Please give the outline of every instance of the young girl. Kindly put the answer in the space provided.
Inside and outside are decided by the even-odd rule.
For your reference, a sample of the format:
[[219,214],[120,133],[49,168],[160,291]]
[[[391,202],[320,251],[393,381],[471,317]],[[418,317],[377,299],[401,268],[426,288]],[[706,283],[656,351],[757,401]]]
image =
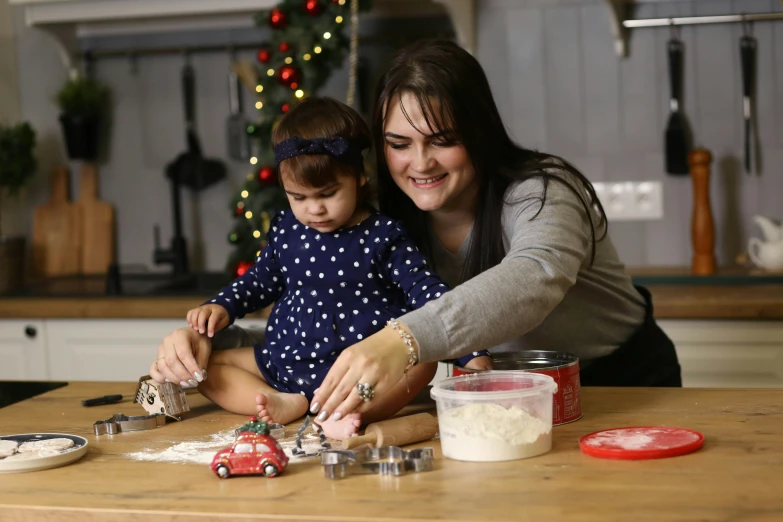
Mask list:
[[[219,405],[238,414],[257,414],[262,420],[287,423],[304,415],[316,389],[342,350],[382,329],[390,320],[440,297],[448,288],[428,267],[426,261],[398,222],[375,212],[368,203],[368,182],[364,173],[362,151],[370,145],[370,132],[360,115],[344,104],[327,98],[308,98],[284,116],[273,131],[273,144],[280,177],[292,210],[279,212],[270,223],[269,240],[253,267],[206,303],[188,312],[187,321],[194,329],[211,336],[237,319],[276,302],[267,325],[265,342],[254,347],[212,353],[208,362],[209,378],[198,385],[201,392]],[[404,380],[386,396],[373,399],[372,382],[358,381],[353,389],[372,407],[363,420],[383,418],[394,414],[432,379],[436,364],[414,368],[407,386]],[[337,438],[355,435],[361,420],[357,413],[342,418],[334,416],[322,426],[329,436]],[[458,360],[472,367],[488,367],[488,352],[476,352]]]

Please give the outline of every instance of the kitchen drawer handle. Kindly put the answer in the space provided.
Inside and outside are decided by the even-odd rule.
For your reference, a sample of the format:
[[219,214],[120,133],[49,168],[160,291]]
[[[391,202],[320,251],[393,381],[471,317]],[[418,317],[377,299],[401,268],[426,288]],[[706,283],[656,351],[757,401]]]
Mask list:
[[31,339],[35,338],[37,335],[37,329],[33,326],[26,326],[25,329],[25,336]]

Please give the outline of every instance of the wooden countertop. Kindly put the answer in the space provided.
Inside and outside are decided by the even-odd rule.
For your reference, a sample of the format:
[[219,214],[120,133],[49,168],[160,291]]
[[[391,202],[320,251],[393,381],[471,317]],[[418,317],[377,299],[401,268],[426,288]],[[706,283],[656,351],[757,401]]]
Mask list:
[[[656,319],[758,319],[783,320],[783,285],[771,284],[763,285],[652,285],[648,287],[653,296]],[[183,319],[189,310],[203,301],[192,297],[114,297],[55,298],[31,297],[27,298],[0,298],[0,319],[84,318],[89,319],[112,318],[126,318]],[[268,317],[268,311],[262,311],[248,317]]]
[[[109,393],[130,393],[135,383],[76,383],[0,410],[0,433],[65,432],[88,437],[90,450],[80,461],[61,468],[29,473],[0,475],[0,520],[31,520],[96,522],[213,520],[402,521],[442,520],[447,521],[556,521],[778,520],[783,510],[783,497],[780,493],[780,471],[783,467],[783,409],[777,390],[583,388],[583,419],[554,429],[554,449],[546,455],[524,460],[499,463],[465,463],[442,458],[437,440],[426,443],[436,449],[435,470],[401,477],[354,476],[334,481],[325,479],[317,458],[295,462],[279,478],[243,477],[220,480],[205,465],[134,461],[124,454],[148,448],[162,450],[182,441],[207,441],[210,435],[239,426],[245,418],[228,414],[195,395],[188,396],[192,410],[185,420],[155,430],[96,437],[92,433],[92,423],[118,412],[141,414],[141,407],[128,403],[83,409],[79,400]],[[704,432],[707,441],[699,452],[675,458],[645,461],[612,461],[585,456],[578,450],[578,437],[596,430],[629,425],[674,425]]]
[[[756,273],[743,268],[723,268],[717,275],[704,278],[692,278],[687,267],[648,267],[628,267],[628,272],[638,281],[649,289],[653,296],[656,319],[770,319],[783,320],[783,274],[770,274]],[[72,297],[0,297],[0,318],[36,319],[57,318],[127,318],[182,319],[190,309],[211,296],[136,296],[110,297],[96,294]],[[268,317],[269,308],[249,317]]]
[[654,312],[657,319],[758,319],[779,320],[783,319],[783,285],[771,284],[767,285],[673,285],[647,286],[653,297]]
[[[201,297],[73,297],[64,298],[48,297],[28,297],[0,298],[0,319],[48,319],[63,318],[86,319],[184,319],[188,311],[204,302],[209,296]],[[268,317],[269,308],[246,316],[250,318]]]

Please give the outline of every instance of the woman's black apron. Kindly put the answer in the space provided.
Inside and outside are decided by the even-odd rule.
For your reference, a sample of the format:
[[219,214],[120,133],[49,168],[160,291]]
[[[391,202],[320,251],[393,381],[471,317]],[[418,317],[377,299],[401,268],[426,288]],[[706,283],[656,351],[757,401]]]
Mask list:
[[681,371],[673,343],[657,324],[653,315],[653,306],[650,292],[645,287],[637,286],[635,287],[646,300],[646,310],[644,322],[628,340],[612,353],[606,356],[592,360],[580,373],[581,386],[628,386],[651,387],[682,387]]

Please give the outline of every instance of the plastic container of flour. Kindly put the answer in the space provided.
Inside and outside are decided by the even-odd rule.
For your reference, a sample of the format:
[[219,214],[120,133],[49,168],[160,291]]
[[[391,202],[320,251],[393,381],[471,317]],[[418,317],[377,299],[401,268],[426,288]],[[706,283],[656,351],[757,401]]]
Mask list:
[[437,405],[440,438],[443,455],[454,460],[485,462],[514,460],[532,457],[548,452],[552,445],[552,402],[557,386],[553,378],[543,374],[520,372],[487,371],[477,374],[470,374],[447,378],[434,385],[430,393]]

